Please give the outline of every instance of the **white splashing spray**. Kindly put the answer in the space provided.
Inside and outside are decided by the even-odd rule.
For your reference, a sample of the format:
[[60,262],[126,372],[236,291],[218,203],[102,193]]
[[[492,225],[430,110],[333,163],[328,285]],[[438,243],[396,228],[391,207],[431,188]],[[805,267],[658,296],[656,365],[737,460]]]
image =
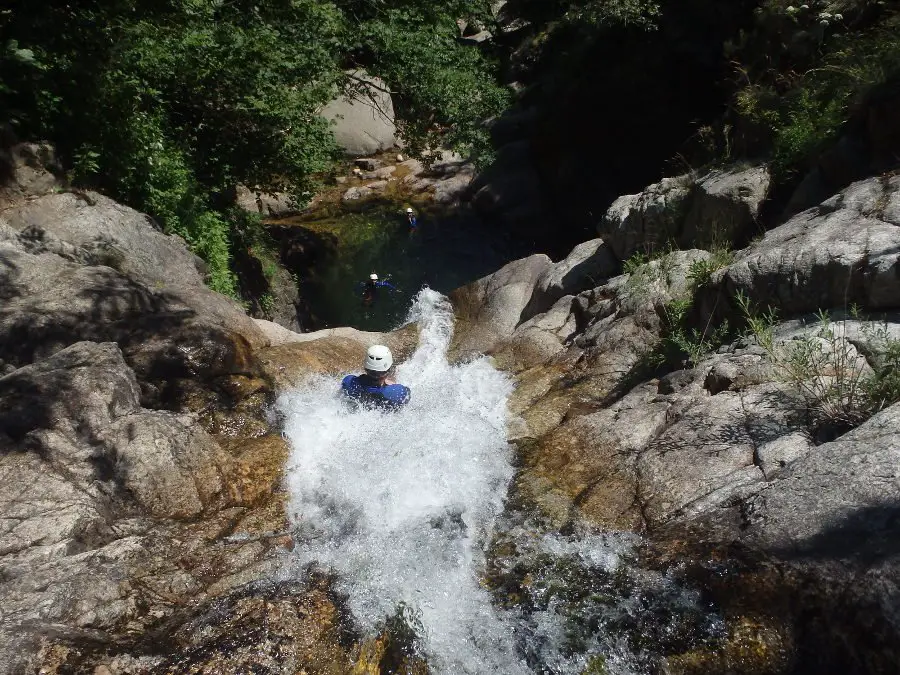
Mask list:
[[313,562],[336,571],[355,617],[370,631],[402,602],[417,611],[424,631],[424,646],[432,671],[447,673],[529,673],[515,653],[509,627],[491,604],[489,593],[478,583],[483,564],[483,546],[500,511],[513,472],[506,440],[506,402],[513,385],[484,358],[455,366],[447,363],[447,351],[452,334],[452,309],[444,296],[425,288],[416,299],[411,318],[420,324],[420,344],[414,355],[398,368],[397,379],[412,389],[411,403],[395,414],[369,410],[350,412],[341,401],[336,380],[323,377],[279,398],[278,407],[285,417],[285,433],[293,447],[287,476],[291,498],[290,511],[297,527],[306,534],[296,550],[298,566]]

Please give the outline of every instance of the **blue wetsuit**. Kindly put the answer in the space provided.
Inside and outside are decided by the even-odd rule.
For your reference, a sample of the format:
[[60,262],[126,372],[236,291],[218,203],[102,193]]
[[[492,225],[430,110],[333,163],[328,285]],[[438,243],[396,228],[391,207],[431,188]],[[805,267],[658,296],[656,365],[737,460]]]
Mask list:
[[357,287],[362,289],[363,301],[368,304],[375,300],[376,293],[378,288],[387,288],[395,292],[398,290],[394,285],[385,280],[374,281],[370,280],[365,282],[360,282]]
[[397,409],[409,402],[410,398],[410,389],[404,385],[394,384],[379,386],[376,379],[364,374],[359,376],[349,375],[344,378],[341,385],[342,391],[347,397],[363,404],[385,409]]

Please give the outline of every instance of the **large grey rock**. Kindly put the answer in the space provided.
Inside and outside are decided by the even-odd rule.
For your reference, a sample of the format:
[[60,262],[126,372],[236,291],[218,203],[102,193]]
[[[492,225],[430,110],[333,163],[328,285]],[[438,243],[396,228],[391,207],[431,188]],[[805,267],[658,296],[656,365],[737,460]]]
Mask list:
[[749,239],[757,226],[759,211],[768,194],[771,181],[769,170],[765,166],[737,167],[711,171],[699,179],[689,174],[661,180],[638,194],[621,196],[610,207],[598,227],[599,232],[620,260],[625,260],[634,254],[656,251],[671,243],[687,248],[729,247],[734,242]]
[[[177,316],[183,321],[200,322],[239,334],[252,344],[263,344],[261,335],[239,304],[205,287],[202,261],[190,251],[179,237],[166,235],[155,228],[149,217],[95,193],[80,194],[64,193],[44,196],[3,212],[3,220],[20,235],[6,245],[19,249],[25,255],[42,255],[41,262],[27,256],[12,266],[19,274],[11,274],[10,283],[19,278],[30,287],[9,291],[25,303],[40,302],[41,296],[72,314],[76,306],[91,306],[98,319],[106,307],[139,312],[165,312],[169,323]],[[51,260],[48,253],[91,267],[66,272],[82,278],[91,277],[92,290],[70,285],[59,298],[41,291],[58,284],[51,279],[39,280],[48,264],[47,277],[54,270],[62,271],[59,262]],[[109,293],[103,292],[101,286],[108,280],[112,285]],[[75,305],[63,306],[62,300],[70,295]]]
[[400,164],[409,168],[411,172],[402,178],[403,185],[411,191],[428,194],[434,202],[441,204],[450,204],[455,203],[462,199],[467,193],[475,175],[474,165],[457,154],[449,151],[444,150],[434,158],[427,168],[417,160],[409,160]]
[[[146,215],[119,204],[97,193],[62,193],[42,197],[18,208],[4,212],[3,218],[13,229],[38,242],[50,236],[82,250],[97,251],[97,263],[102,262],[149,286],[184,285],[202,285],[202,261],[189,251],[181,238],[164,235]],[[105,261],[100,258],[105,253]]]
[[550,258],[542,254],[536,254],[510,263],[494,273],[453,292],[451,296],[458,319],[456,339],[456,349],[465,352],[471,351],[487,353],[501,340],[510,336],[518,325],[523,310],[533,294],[535,283],[551,264]]
[[[0,306],[0,358],[16,366],[31,364],[79,341],[117,342],[138,374],[148,403],[171,409],[199,409],[210,400],[230,396],[225,389],[229,377],[256,373],[252,348],[267,345],[265,337],[237,303],[205,287],[188,250],[173,245],[178,240],[163,238],[158,242],[148,235],[147,249],[160,255],[156,269],[135,244],[140,231],[124,225],[114,259],[99,258],[96,248],[80,243],[89,237],[76,216],[73,231],[65,230],[65,212],[41,222],[76,243],[67,242],[35,224],[39,210],[20,233],[0,221],[0,277],[4,302]],[[7,211],[20,224],[26,221],[16,207]],[[98,205],[100,220],[111,212]],[[108,265],[130,271],[136,279]],[[36,204],[63,194],[36,199]],[[173,272],[170,280],[165,277],[166,268]],[[125,211],[126,219],[136,212]],[[132,256],[130,245],[138,249]]]
[[362,71],[352,71],[349,75],[351,79],[350,86],[344,94],[325,106],[320,114],[324,117],[334,122],[333,131],[338,144],[348,156],[365,156],[389,149],[396,144],[396,127],[394,121],[394,108],[389,88],[385,82]]
[[[107,481],[118,490],[124,490],[151,514],[168,517],[196,516],[222,489],[220,476],[227,461],[216,443],[188,416],[141,409],[139,385],[115,344],[82,342],[73,345],[36,364],[21,368],[0,380],[0,397],[4,401],[1,425],[11,445],[22,444],[26,454],[11,459],[10,473],[16,473],[19,459],[31,474],[29,457],[33,455],[59,468],[64,482],[84,490],[84,495],[94,494],[99,508],[108,499],[95,489],[94,481]],[[49,472],[48,494],[62,487],[53,472]],[[40,492],[32,482],[29,496]],[[55,545],[61,538],[45,541]]]
[[341,198],[342,202],[350,202],[357,201],[369,198],[374,194],[374,190],[367,186],[355,186],[347,189],[343,194]]
[[548,310],[564,295],[575,295],[584,290],[600,286],[617,273],[619,267],[618,262],[609,248],[602,239],[593,239],[576,246],[564,260],[554,264],[544,272],[538,280],[531,298],[522,313],[521,320],[526,321],[532,317]]
[[[196,600],[204,589],[227,570],[238,574],[266,549],[259,544],[239,545],[228,552],[209,543],[239,525],[242,509],[229,509],[217,523],[214,509],[240,503],[239,490],[231,482],[243,458],[233,459],[190,416],[141,408],[139,386],[116,344],[80,342],[0,379],[0,673],[38,672],[41,651],[48,643],[61,641],[81,645],[110,643],[118,632],[136,629],[140,632],[177,606]],[[257,578],[246,571],[244,582]],[[208,525],[201,524],[200,517],[212,519]],[[189,518],[185,524],[171,519]]]
[[145,510],[153,516],[173,518],[187,518],[196,516],[213,503],[223,490],[223,476],[228,470],[227,458],[217,444],[196,422],[192,416],[156,411],[143,411],[112,423],[97,436],[101,441],[116,449],[115,469],[125,487]]
[[895,404],[835,441],[820,446],[792,465],[771,487],[748,500],[742,538],[752,544],[786,556],[810,557],[820,555],[842,558],[865,558],[869,552],[883,550],[893,542],[884,538],[886,529],[896,529],[894,515],[900,487],[900,404]]
[[333,337],[348,338],[367,345],[377,344],[385,338],[386,334],[377,332],[361,331],[351,327],[339,327],[303,333],[297,333],[275,323],[259,319],[253,319],[269,340],[272,347],[291,343],[308,342]]
[[577,502],[579,514],[604,527],[617,530],[641,530],[644,525],[639,503],[635,499],[638,482],[636,463],[639,452],[664,429],[669,404],[663,400],[655,400],[655,392],[642,387],[608,408],[568,420],[540,439],[527,453],[525,467],[517,479],[517,486],[547,515],[561,526],[570,519],[573,504]]
[[[727,391],[714,396],[689,398],[669,412],[669,418],[677,419],[642,452],[637,464],[640,481],[639,497],[643,505],[642,510],[650,526],[657,526],[675,516],[686,517],[704,513],[738,495],[755,491],[766,478],[757,455],[760,448],[800,430],[805,420],[796,411],[796,401],[777,385],[764,385],[738,392]],[[807,438],[805,446],[807,452],[813,445]]]
[[261,190],[253,190],[243,185],[238,185],[236,189],[236,205],[250,213],[258,213],[265,217],[270,217],[286,215],[294,213],[298,210],[298,206],[288,193],[280,192],[273,193]]
[[[20,202],[27,197],[46,194],[60,189],[64,183],[59,177],[62,173],[62,168],[57,158],[55,148],[48,143],[23,143],[7,145],[4,139],[0,139],[0,206]],[[0,136],[5,135],[4,130],[0,130]]]
[[604,340],[603,335],[611,324],[626,318],[651,330],[659,328],[658,317],[666,311],[664,307],[672,301],[686,299],[692,290],[689,274],[693,264],[709,259],[710,253],[702,250],[688,250],[673,252],[644,264],[629,274],[617,276],[602,286],[584,294],[586,305],[586,314],[590,317],[583,332],[578,341],[585,346],[597,344],[597,340]]
[[[50,253],[25,253],[11,241],[0,242],[0,257],[3,261],[5,302],[0,307],[0,343],[3,358],[15,364],[23,365],[48,356],[76,342],[84,340],[118,342],[125,352],[132,366],[138,370],[142,378],[168,380],[190,374],[200,378],[249,371],[249,345],[265,346],[265,338],[248,317],[234,307],[232,302],[202,287],[188,287],[189,293],[178,295],[152,290],[108,267],[79,265]],[[206,299],[211,301],[208,307],[199,303]],[[254,341],[250,344],[244,335],[250,336]]]
[[[629,381],[633,386],[634,373],[659,342],[667,303],[685,299],[692,288],[688,274],[693,263],[710,257],[707,251],[676,251],[641,267],[633,273],[613,278],[603,285],[569,298],[565,296],[549,311],[520,324],[509,338],[505,338],[492,350],[499,365],[520,374],[523,389],[533,392],[536,388],[526,383],[532,376],[543,383],[541,392],[530,396],[529,410],[522,416],[524,423],[516,428],[516,435],[538,437],[553,429],[576,407],[587,401],[604,400]],[[575,379],[566,372],[573,369],[579,374]]]
[[144,540],[140,537],[125,537],[100,548],[84,551],[75,550],[68,556],[24,563],[5,563],[0,566],[5,578],[0,584],[0,601],[3,605],[0,627],[0,672],[11,674],[41,672],[42,661],[40,655],[43,645],[55,639],[63,639],[78,644],[102,644],[111,640],[111,630],[135,614],[136,609],[143,600],[136,591],[137,584],[128,580],[131,564],[145,557]]
[[663,179],[658,183],[649,186],[641,193],[621,196],[609,207],[598,228],[599,234],[622,262],[635,253],[659,250],[679,237],[683,220],[687,211],[694,181],[690,174]]
[[550,309],[519,324],[510,337],[503,340],[495,347],[492,353],[496,365],[504,370],[518,372],[544,363],[563,352],[577,334],[578,324],[574,295],[567,295],[559,299]]
[[766,233],[763,239],[740,253],[732,264],[715,274],[710,290],[704,294],[704,304],[710,308],[716,300],[716,294],[723,291],[730,296],[742,291],[761,306],[772,305],[784,315],[847,307],[854,303],[872,311],[895,308],[900,304],[900,176],[886,179],[874,178],[856,183],[815,208],[797,215],[784,224]]
[[772,178],[766,166],[752,166],[745,168],[737,167],[713,171],[700,178],[694,186],[691,205],[681,229],[678,242],[683,246],[700,247],[718,246],[729,247],[732,242],[746,240],[760,230],[757,221],[761,207],[768,195]]

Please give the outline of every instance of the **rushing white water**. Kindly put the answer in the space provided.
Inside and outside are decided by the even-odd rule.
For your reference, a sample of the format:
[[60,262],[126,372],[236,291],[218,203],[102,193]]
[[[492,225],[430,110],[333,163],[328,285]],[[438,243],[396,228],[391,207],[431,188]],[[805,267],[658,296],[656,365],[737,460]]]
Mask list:
[[[635,569],[631,557],[634,535],[580,531],[565,535],[545,533],[518,515],[503,514],[504,500],[514,472],[506,439],[506,402],[513,384],[484,358],[453,366],[446,361],[452,330],[452,311],[446,298],[427,288],[419,293],[410,316],[420,327],[419,349],[398,370],[396,379],[412,388],[412,402],[400,411],[353,410],[340,398],[338,378],[318,377],[277,400],[292,449],[288,470],[291,518],[298,535],[293,574],[312,564],[337,572],[338,590],[347,596],[352,614],[371,635],[401,604],[417,614],[421,642],[432,673],[514,675],[534,672],[580,674],[598,657],[610,675],[638,675],[648,672],[653,655],[631,648],[634,633],[663,644],[679,626],[700,626],[700,632],[710,633],[706,614],[694,610],[698,599],[664,576]],[[485,544],[494,536],[513,543],[514,554],[494,562],[521,581],[518,594],[529,599],[514,609],[497,610],[483,585]]]
[[350,411],[340,399],[337,380],[322,377],[280,398],[277,405],[285,417],[285,433],[293,446],[288,475],[292,516],[305,537],[297,549],[298,565],[314,562],[337,571],[355,617],[370,631],[402,602],[418,613],[425,634],[423,638],[430,665],[439,673],[528,672],[514,654],[510,633],[479,582],[483,545],[502,506],[512,471],[505,435],[506,401],[512,386],[508,378],[483,359],[457,365],[447,364],[446,353],[452,333],[452,311],[446,298],[426,288],[417,296],[412,318],[420,323],[420,345],[412,357],[397,369],[397,379],[412,389],[411,403],[395,414],[370,410]]

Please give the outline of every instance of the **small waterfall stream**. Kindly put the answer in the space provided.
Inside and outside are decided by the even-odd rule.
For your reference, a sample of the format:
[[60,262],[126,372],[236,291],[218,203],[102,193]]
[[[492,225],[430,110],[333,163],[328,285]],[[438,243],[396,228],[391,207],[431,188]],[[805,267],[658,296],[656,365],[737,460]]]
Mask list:
[[[336,572],[338,588],[361,627],[372,634],[402,606],[414,613],[423,653],[432,672],[513,675],[521,673],[641,673],[641,659],[618,638],[607,638],[603,627],[633,613],[626,600],[633,588],[616,576],[634,540],[612,534],[570,536],[537,533],[519,518],[503,512],[514,470],[506,435],[506,404],[513,382],[484,358],[453,366],[446,360],[453,327],[452,310],[446,297],[426,288],[418,294],[409,317],[420,325],[419,349],[397,369],[397,380],[412,387],[412,402],[398,413],[348,409],[338,395],[338,379],[321,377],[279,398],[277,405],[285,420],[284,432],[293,447],[288,467],[289,507],[298,541],[292,564],[295,576],[311,564]],[[488,547],[505,538],[520,552],[508,560],[492,561],[513,575],[528,576],[527,610],[513,604],[502,607],[489,587],[486,570]],[[696,599],[685,593],[674,603],[671,583],[659,577],[642,585],[664,588],[670,605],[692,608]],[[596,606],[595,597],[607,599],[602,607]]]

